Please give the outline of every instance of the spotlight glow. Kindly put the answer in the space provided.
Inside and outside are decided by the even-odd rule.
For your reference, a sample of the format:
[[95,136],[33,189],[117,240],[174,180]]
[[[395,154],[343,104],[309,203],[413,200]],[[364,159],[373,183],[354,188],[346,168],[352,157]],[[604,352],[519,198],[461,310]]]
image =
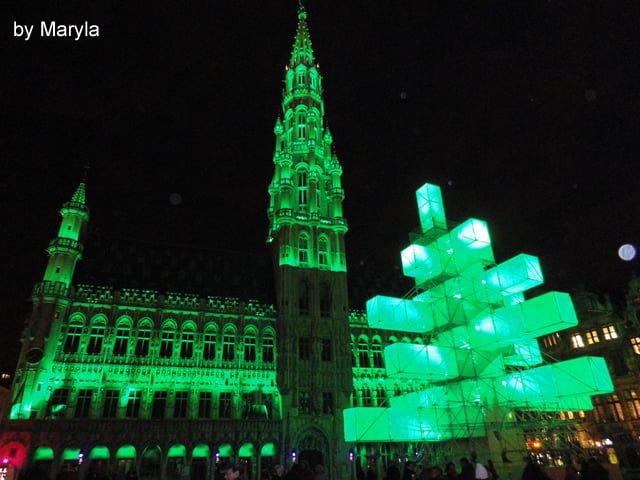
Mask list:
[[629,244],[623,244],[618,250],[618,257],[624,261],[629,261],[633,260],[636,256],[636,249],[633,245]]

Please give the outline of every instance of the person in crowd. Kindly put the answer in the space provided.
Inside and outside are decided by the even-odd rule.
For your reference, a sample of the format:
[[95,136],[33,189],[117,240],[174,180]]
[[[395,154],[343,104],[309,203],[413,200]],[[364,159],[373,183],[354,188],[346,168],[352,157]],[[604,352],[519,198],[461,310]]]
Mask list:
[[526,457],[525,460],[527,462],[523,471],[522,476],[522,480],[551,480],[550,478],[542,467],[530,457]]
[[565,468],[565,475],[564,480],[578,480],[581,478],[580,477],[577,470],[574,465],[567,465]]
[[392,463],[388,466],[386,474],[386,479],[384,480],[401,480],[402,475],[401,474],[400,470],[395,463]]
[[461,473],[460,471],[459,480],[475,480],[475,471],[474,467],[469,460],[465,457],[460,459]]
[[405,464],[404,471],[403,470],[402,480],[415,480],[416,478],[416,466],[415,462],[409,461],[408,460]]
[[499,479],[499,475],[496,470],[493,461],[490,459],[488,459],[486,467],[488,472],[491,479],[492,480],[497,480]]
[[319,465],[316,465],[314,471],[315,471],[314,480],[328,480],[328,476],[325,470],[325,466],[321,464],[317,464]]
[[284,478],[285,472],[285,468],[280,464],[276,464],[273,468],[271,476],[271,480],[283,480]]
[[430,471],[429,479],[432,480],[444,480],[444,478],[443,473],[441,468],[437,466],[431,466]]
[[223,475],[224,480],[247,480],[245,475],[242,472],[242,470],[239,465],[234,463],[230,462],[221,467],[221,472]]
[[458,480],[458,475],[456,470],[456,466],[454,462],[448,462],[445,467],[445,480]]
[[587,460],[588,468],[588,480],[609,480],[609,473],[607,469],[593,457],[592,457]]

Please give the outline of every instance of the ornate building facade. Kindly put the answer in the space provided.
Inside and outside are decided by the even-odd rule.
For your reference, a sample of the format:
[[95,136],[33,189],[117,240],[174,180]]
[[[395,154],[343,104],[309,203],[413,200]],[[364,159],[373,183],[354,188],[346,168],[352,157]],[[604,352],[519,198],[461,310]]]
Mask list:
[[[60,211],[62,218],[58,234],[49,242],[48,261],[42,280],[35,285],[31,296],[33,306],[22,336],[22,347],[11,393],[9,418],[4,421],[0,435],[0,462],[13,469],[36,465],[53,476],[65,470],[72,479],[115,474],[119,479],[134,471],[140,479],[212,478],[216,463],[227,458],[243,461],[251,478],[259,478],[268,465],[305,459],[312,465],[325,464],[331,479],[350,477],[349,447],[343,440],[342,409],[352,406],[382,405],[390,394],[409,387],[388,384],[383,378],[383,345],[398,340],[391,331],[375,332],[368,328],[362,313],[348,311],[345,241],[347,226],[343,213],[342,167],[332,146],[332,136],[325,124],[322,79],[314,56],[304,8],[300,6],[296,35],[284,82],[282,114],[275,123],[274,175],[269,187],[269,236],[275,274],[269,287],[275,289],[275,303],[228,296],[221,292],[186,293],[192,291],[145,289],[140,277],[133,283],[101,280],[111,276],[110,267],[79,275],[75,266],[89,264],[109,249],[100,244],[90,260],[85,255],[85,233],[90,217],[84,179]],[[140,255],[131,263],[145,265],[152,261]],[[201,269],[209,263],[200,256],[195,262]],[[165,257],[176,261],[176,252],[166,252]],[[119,262],[129,268],[121,256]]]

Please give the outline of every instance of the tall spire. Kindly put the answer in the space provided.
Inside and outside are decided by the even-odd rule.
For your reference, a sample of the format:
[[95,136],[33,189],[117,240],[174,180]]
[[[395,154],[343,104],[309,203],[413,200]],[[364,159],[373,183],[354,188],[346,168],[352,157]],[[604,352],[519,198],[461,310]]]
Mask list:
[[85,165],[83,168],[82,178],[71,199],[71,202],[79,204],[86,207],[86,181],[89,169],[89,165]]
[[290,61],[290,65],[294,66],[299,64],[312,65],[314,61],[313,49],[306,19],[307,17],[306,10],[301,0],[299,1],[298,10],[298,18],[297,29],[295,37]]

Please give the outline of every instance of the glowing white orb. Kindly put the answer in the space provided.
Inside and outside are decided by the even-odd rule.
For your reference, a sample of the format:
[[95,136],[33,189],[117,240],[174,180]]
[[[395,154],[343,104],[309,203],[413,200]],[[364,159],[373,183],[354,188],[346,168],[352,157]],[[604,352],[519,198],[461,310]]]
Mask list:
[[623,244],[618,250],[618,255],[622,260],[626,261],[630,261],[634,259],[636,255],[636,249],[633,245],[629,244]]

